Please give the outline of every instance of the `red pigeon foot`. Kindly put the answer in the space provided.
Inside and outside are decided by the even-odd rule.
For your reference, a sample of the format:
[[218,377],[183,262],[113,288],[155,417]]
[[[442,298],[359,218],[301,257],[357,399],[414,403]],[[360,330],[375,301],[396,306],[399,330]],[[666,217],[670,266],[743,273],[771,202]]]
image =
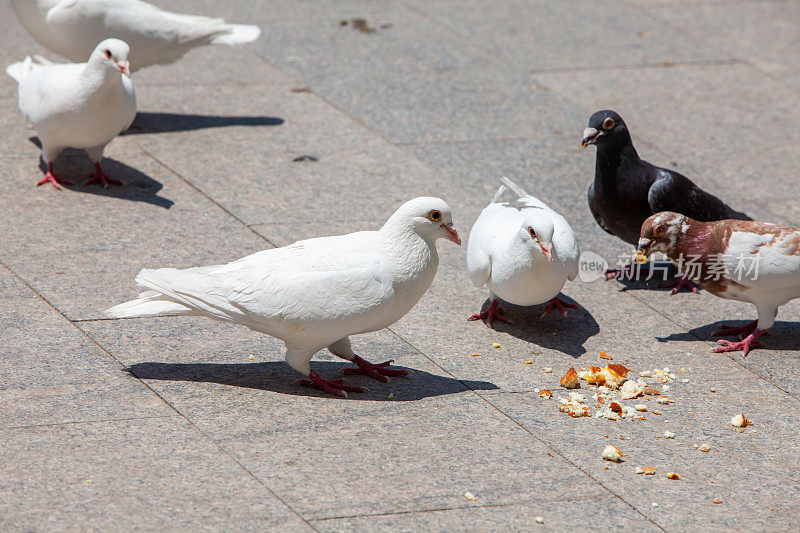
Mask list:
[[95,172],[89,173],[89,179],[83,185],[88,185],[93,183],[98,182],[105,188],[108,188],[109,183],[116,185],[120,185],[124,184],[120,181],[112,178],[107,175],[104,171],[99,163],[95,163]]
[[555,310],[558,310],[565,318],[567,315],[566,309],[581,309],[581,307],[577,305],[568,303],[564,301],[559,298],[555,297],[546,305],[542,314],[541,319],[547,316]]
[[712,336],[719,336],[738,335],[742,339],[751,334],[756,328],[758,320],[755,320],[751,322],[739,327],[725,325],[721,325],[717,330],[712,333]]
[[345,374],[365,374],[372,377],[377,380],[383,382],[388,382],[387,376],[401,376],[408,375],[408,371],[401,369],[392,369],[387,367],[394,361],[390,360],[382,363],[376,364],[371,363],[356,355],[352,361],[359,366],[356,368],[345,368],[341,371]]
[[478,320],[483,320],[490,328],[495,319],[508,324],[514,324],[511,320],[505,317],[505,311],[499,307],[499,303],[497,299],[494,299],[487,310],[481,313],[474,314],[468,318],[469,321]]
[[689,289],[689,292],[699,293],[699,289],[686,277],[681,277],[680,279],[673,281],[664,283],[658,288],[663,289],[672,288],[670,294],[674,295],[680,292],[684,289]]
[[68,185],[75,185],[74,183],[68,180],[59,177],[54,173],[53,168],[53,164],[49,162],[48,166],[48,170],[44,178],[37,183],[37,186],[40,186],[44,184],[50,182],[57,190],[62,190],[61,184]]
[[318,373],[311,371],[307,379],[300,379],[296,381],[300,385],[318,389],[344,398],[348,397],[347,392],[355,392],[360,393],[367,392],[368,389],[363,387],[344,384],[342,379],[328,381],[321,377]]
[[728,341],[720,339],[716,342],[721,345],[711,350],[718,353],[736,351],[742,351],[745,358],[751,349],[762,346],[760,341],[756,339],[768,331],[756,329],[742,340],[737,342]]
[[629,264],[622,268],[616,269],[607,269],[603,272],[606,281],[612,280],[619,279],[631,278],[634,271],[635,265]]

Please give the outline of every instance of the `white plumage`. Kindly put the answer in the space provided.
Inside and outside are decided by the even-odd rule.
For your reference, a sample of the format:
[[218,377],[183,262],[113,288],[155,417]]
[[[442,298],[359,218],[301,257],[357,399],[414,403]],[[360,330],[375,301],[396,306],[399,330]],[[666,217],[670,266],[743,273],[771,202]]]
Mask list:
[[227,24],[222,19],[180,14],[162,10],[156,6],[137,0],[12,0],[12,5],[20,21],[37,42],[54,52],[75,62],[84,60],[99,41],[109,37],[117,38],[128,42],[133,50],[130,58],[132,71],[154,64],[168,64],[177,60],[193,48],[209,44],[236,45],[255,41],[262,31],[256,26],[250,25]]
[[38,184],[49,182],[56,186],[63,181],[53,173],[52,164],[60,153],[67,147],[85,149],[95,164],[96,173],[91,176],[105,185],[110,180],[103,172],[100,164],[105,146],[132,123],[136,113],[136,101],[128,64],[129,46],[116,38],[99,42],[86,63],[56,64],[38,64],[31,57],[7,67],[6,72],[19,83],[19,108],[34,126],[41,142],[43,159],[48,168],[48,176]]
[[460,244],[448,205],[438,198],[422,197],[404,203],[380,230],[304,240],[285,247],[262,251],[225,265],[179,269],[142,270],[135,279],[138,284],[148,289],[135,300],[115,306],[105,312],[112,317],[173,314],[205,316],[242,325],[283,340],[287,346],[286,360],[294,369],[311,378],[309,384],[336,394],[359,389],[324,380],[311,370],[309,362],[316,352],[326,347],[335,355],[357,363],[363,371],[379,379],[404,372],[369,363],[353,354],[348,335],[377,331],[390,325],[406,314],[429,288],[438,267],[437,239],[446,238]]
[[[485,285],[489,288],[492,304],[486,312],[470,317],[484,319],[490,324],[495,319],[505,320],[497,306],[497,298],[517,305],[530,306],[552,301],[553,307],[545,310],[545,315],[555,308],[564,313],[563,307],[574,307],[555,298],[568,279],[573,280],[578,274],[579,247],[572,229],[565,219],[542,202],[529,194],[508,178],[502,178],[503,183],[491,202],[482,212],[470,232],[467,250],[467,266],[470,278],[476,287]],[[517,195],[517,200],[510,202],[499,201],[507,187]]]

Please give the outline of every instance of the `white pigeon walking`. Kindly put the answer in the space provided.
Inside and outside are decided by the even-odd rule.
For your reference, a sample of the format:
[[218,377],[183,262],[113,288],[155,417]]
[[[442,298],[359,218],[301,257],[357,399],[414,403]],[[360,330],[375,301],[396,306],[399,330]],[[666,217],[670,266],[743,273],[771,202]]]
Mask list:
[[[470,278],[476,287],[487,286],[490,291],[491,304],[486,311],[471,316],[469,320],[484,320],[490,327],[494,320],[511,323],[499,305],[499,299],[521,306],[530,306],[548,302],[541,317],[545,317],[555,309],[566,317],[566,308],[580,308],[556,297],[568,279],[573,281],[578,273],[580,251],[573,230],[564,218],[507,178],[503,177],[501,186],[490,203],[482,212],[470,232],[467,249],[467,266]],[[507,187],[519,197],[513,202],[499,202]]]
[[22,24],[35,40],[52,51],[75,62],[84,60],[99,41],[112,36],[125,41],[132,47],[131,67],[133,71],[155,64],[169,64],[179,59],[191,49],[209,44],[234,45],[249,43],[257,39],[262,31],[257,26],[249,25],[228,24],[222,19],[169,12],[139,0],[11,0],[12,6]]
[[334,354],[359,366],[344,373],[363,373],[385,382],[390,375],[405,375],[407,371],[388,368],[391,361],[373,365],[353,353],[348,336],[380,330],[394,323],[407,313],[429,288],[438,267],[438,256],[435,241],[443,237],[460,245],[460,239],[453,225],[450,207],[439,198],[421,197],[404,203],[378,231],[363,231],[344,235],[308,239],[280,248],[262,251],[225,265],[178,269],[141,270],[135,281],[149,290],[140,294],[138,298],[106,310],[110,317],[124,317],[171,314],[208,317],[242,325],[283,340],[287,349],[285,357],[288,365],[309,378],[299,383],[345,397],[347,391],[364,392],[363,388],[343,384],[342,380],[328,381],[312,370],[309,363],[315,353],[326,347]]
[[35,63],[31,57],[9,66],[5,71],[19,83],[19,108],[34,126],[42,146],[42,157],[47,167],[46,177],[36,184],[49,183],[60,190],[62,184],[74,185],[70,181],[62,179],[54,173],[53,162],[66,147],[85,149],[96,168],[86,183],[98,181],[105,187],[110,183],[121,185],[120,181],[108,177],[101,166],[105,146],[132,123],[136,113],[136,101],[128,62],[129,46],[119,39],[106,39],[98,44],[86,63],[54,64],[43,65]]

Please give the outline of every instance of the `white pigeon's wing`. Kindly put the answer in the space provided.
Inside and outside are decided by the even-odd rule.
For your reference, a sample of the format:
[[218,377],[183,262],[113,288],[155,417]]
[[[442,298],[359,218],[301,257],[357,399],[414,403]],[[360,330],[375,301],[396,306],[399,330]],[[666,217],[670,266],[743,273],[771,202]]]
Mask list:
[[77,89],[77,80],[86,64],[71,64],[56,64],[43,66],[34,64],[20,83],[19,92],[19,107],[32,123],[37,124],[37,130],[41,132],[49,131],[58,126],[58,115],[65,113],[69,113],[78,98]]
[[53,36],[69,50],[67,57],[81,56],[84,62],[99,42],[106,38],[113,37],[126,41],[131,48],[130,61],[136,69],[153,64],[167,64],[175,61],[192,48],[210,42],[217,36],[231,32],[229,27],[222,19],[180,14],[162,10],[154,5],[138,0],[63,0],[48,12],[47,23]]
[[217,318],[245,324],[255,329],[273,331],[289,326],[306,328],[321,324],[348,323],[356,331],[381,318],[393,305],[394,291],[376,247],[373,231],[302,241],[283,248],[262,251],[226,265],[183,270],[167,269],[143,271],[136,281],[187,306]]
[[728,276],[738,283],[754,289],[781,289],[800,285],[800,231],[791,227],[760,223],[743,223],[748,228],[757,228],[762,231],[735,230],[731,233],[723,259]]
[[467,268],[469,277],[476,287],[481,287],[490,280],[492,269],[492,251],[494,246],[500,238],[499,232],[507,227],[507,217],[514,216],[518,213],[515,209],[510,209],[507,204],[495,203],[490,203],[481,213],[470,231],[467,244]]

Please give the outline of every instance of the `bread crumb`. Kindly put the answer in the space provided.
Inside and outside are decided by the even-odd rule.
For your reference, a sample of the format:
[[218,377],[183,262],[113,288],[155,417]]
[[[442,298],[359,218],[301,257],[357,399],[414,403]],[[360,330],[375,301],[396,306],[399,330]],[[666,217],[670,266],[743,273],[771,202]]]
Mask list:
[[639,371],[639,376],[644,378],[651,377],[652,375],[652,371],[648,370],[640,372]]
[[645,475],[655,475],[655,468],[651,466],[647,466],[649,467],[643,467],[643,471]]
[[492,344],[493,348],[497,349],[501,347],[501,345],[497,343]]
[[470,354],[473,357],[479,357],[483,355],[480,353],[475,352]]
[[538,392],[539,396],[545,399],[548,399],[552,397],[552,393],[549,389],[545,389]]
[[636,404],[634,407],[637,411],[644,412],[648,410],[647,407],[647,405],[643,404]]
[[602,452],[602,456],[604,460],[615,462],[620,462],[622,457],[624,456],[623,452],[616,447],[612,445],[607,445]]
[[539,524],[543,524],[544,522],[544,518],[541,516],[536,516],[535,518],[535,522]]
[[713,393],[717,392],[716,391],[716,389],[714,388],[710,388],[709,391]]
[[609,360],[613,360],[613,357],[608,355],[606,352],[599,352],[599,357],[602,359]]
[[664,436],[666,438],[670,439],[674,439],[676,435],[674,432],[669,431],[665,431]]
[[698,447],[698,449],[699,451],[704,452],[709,452],[710,448],[708,444],[703,444]]
[[712,499],[712,503],[717,504],[721,504],[723,503],[721,499],[717,498],[716,497],[713,501]]
[[664,396],[657,398],[657,402],[660,404],[666,405],[673,402],[666,397]]
[[531,360],[527,360],[529,361],[525,361],[524,364],[531,365],[533,364],[533,361]]
[[661,415],[662,413],[661,411],[655,410],[651,410],[652,414],[657,415]]
[[644,474],[644,469],[640,467],[637,467],[635,471],[636,474]]
[[731,424],[735,427],[741,428],[746,427],[751,424],[750,420],[746,419],[744,415],[741,413],[731,418]]
[[678,480],[680,479],[680,475],[677,473],[673,472],[670,472],[666,474],[666,476],[667,478],[673,480]]
[[577,373],[574,368],[570,367],[564,376],[560,381],[560,385],[565,388],[570,389],[579,387],[579,378]]
[[544,367],[543,370],[546,373],[552,373],[553,371],[553,369],[549,367]]
[[642,395],[644,390],[644,389],[639,383],[629,380],[624,383],[620,389],[621,398],[624,400],[634,399]]
[[478,499],[474,494],[468,491],[463,494],[463,495],[465,499],[472,501],[477,501]]

